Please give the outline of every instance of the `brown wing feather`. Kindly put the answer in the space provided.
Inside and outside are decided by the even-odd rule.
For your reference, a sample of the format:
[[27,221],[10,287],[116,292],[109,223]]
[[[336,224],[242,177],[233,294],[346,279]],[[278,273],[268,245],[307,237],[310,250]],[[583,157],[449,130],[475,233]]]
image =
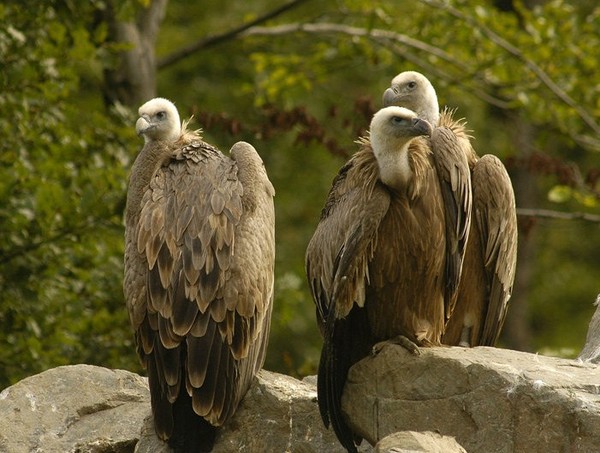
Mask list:
[[259,156],[250,145],[234,145],[231,160],[206,143],[194,141],[183,148],[170,163],[159,168],[142,197],[138,223],[129,227],[136,231],[127,235],[125,291],[142,361],[149,370],[153,408],[158,433],[165,440],[173,433],[173,416],[170,411],[182,385],[192,397],[194,409],[214,426],[220,426],[232,415],[264,360],[273,298],[274,228],[273,190]]
[[515,275],[517,244],[517,225],[514,192],[506,169],[498,158],[492,155],[485,155],[474,163],[472,171],[473,205],[473,219],[465,259],[463,275],[460,285],[457,304],[453,317],[449,320],[443,342],[447,344],[461,344],[471,346],[493,346],[497,340],[505,320]]
[[450,317],[455,305],[457,292],[461,276],[463,261],[469,233],[471,220],[472,199],[470,171],[464,146],[468,145],[468,141],[461,141],[451,129],[443,126],[434,129],[430,141],[444,202],[446,239],[445,290],[445,312],[446,320]]
[[488,300],[486,313],[479,345],[494,345],[501,331],[506,315],[514,281],[516,266],[517,242],[517,223],[514,193],[510,179],[505,168],[499,159],[492,155],[485,155],[477,163],[473,171],[474,197],[474,209],[481,239],[485,271],[487,278]]
[[[343,243],[338,252],[334,261],[333,272],[333,279],[331,291],[333,305],[335,309],[335,318],[344,318],[355,305],[363,306],[365,297],[365,285],[368,280],[368,264],[373,254],[373,250],[377,237],[378,228],[389,207],[390,201],[389,192],[379,185],[374,188],[369,199],[365,199],[359,196],[349,196],[347,200],[355,210],[353,221],[348,227]],[[344,212],[353,212],[351,208]],[[343,210],[345,206],[339,206]]]
[[341,416],[341,395],[349,367],[366,353],[371,344],[365,310],[361,308],[365,302],[365,287],[368,280],[368,264],[377,235],[377,229],[389,206],[390,194],[377,183],[378,173],[374,156],[369,147],[363,146],[340,171],[334,180],[323,210],[320,221],[307,248],[306,257],[306,270],[309,283],[317,308],[317,317],[324,339],[318,377],[318,399],[321,416],[327,427],[331,423],[338,438],[349,451],[356,451],[352,433]]
[[[305,262],[309,286],[316,304],[318,321],[321,328],[327,318],[335,288],[338,295],[336,302],[337,317],[342,317],[349,312],[355,302],[362,307],[364,302],[365,282],[367,276],[368,246],[378,225],[389,205],[389,195],[385,192],[379,191],[374,195],[377,179],[377,169],[372,152],[368,148],[364,148],[351,158],[347,164],[343,166],[334,180],[321,214],[320,221],[307,247]],[[367,180],[366,187],[360,184]],[[357,178],[356,174],[361,174],[361,178]]]

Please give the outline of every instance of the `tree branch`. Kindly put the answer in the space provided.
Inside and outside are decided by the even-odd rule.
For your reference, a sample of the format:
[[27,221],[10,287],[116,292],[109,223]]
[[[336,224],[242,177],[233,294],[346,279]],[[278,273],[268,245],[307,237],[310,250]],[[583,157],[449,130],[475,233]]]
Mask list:
[[557,97],[563,102],[576,111],[579,116],[595,133],[600,134],[600,125],[597,124],[593,117],[553,81],[549,75],[539,66],[535,62],[528,58],[516,47],[486,26],[478,22],[471,17],[463,13],[450,5],[433,0],[419,0],[431,7],[443,10],[480,31],[494,43],[520,61]]
[[[355,37],[367,38],[397,53],[407,56],[398,46],[402,45],[422,51],[437,57],[455,67],[463,77],[473,78],[476,72],[472,69],[465,71],[466,62],[458,60],[452,55],[442,49],[406,35],[387,30],[377,29],[369,29],[333,23],[293,23],[269,27],[251,27],[239,36],[277,36],[295,33],[322,34],[343,34]],[[517,48],[488,28],[478,23],[471,18],[450,7],[431,0],[420,0],[428,5],[446,10],[473,27],[477,27],[492,41],[519,60],[556,96],[575,111],[585,124],[600,134],[600,127],[589,113],[579,105],[551,79],[549,75],[533,61],[529,59]],[[458,83],[486,102],[503,109],[510,108],[509,101],[495,97],[477,86],[468,86],[457,80],[453,80],[448,71],[445,67],[444,73],[440,75],[440,71],[434,71],[444,79]],[[582,146],[587,147],[600,148],[600,141],[588,136],[584,136],[570,133],[571,138]]]
[[160,59],[157,64],[157,69],[162,69],[175,63],[187,57],[196,52],[235,38],[242,33],[252,27],[256,26],[276,17],[298,6],[308,0],[292,0],[284,4],[247,23],[241,25],[221,34],[204,37],[191,44]]
[[543,209],[517,208],[517,213],[519,216],[543,218],[566,220],[583,220],[596,223],[600,223],[600,215],[591,214],[582,212],[572,212],[570,213],[566,212]]
[[276,26],[268,27],[253,27],[248,29],[243,36],[270,36],[283,35],[295,33],[330,34],[344,34],[349,36],[370,38],[377,41],[392,41],[409,46],[413,48],[421,50],[437,57],[457,67],[457,69],[464,71],[464,63],[457,61],[453,56],[441,49],[406,35],[387,30],[379,29],[369,29],[333,23],[293,23]]
[[[469,86],[456,79],[452,78],[447,70],[441,71],[426,63],[422,60],[407,52],[402,50],[400,46],[406,46],[435,56],[457,68],[463,79],[467,79],[471,77],[465,77],[465,63],[458,60],[442,49],[406,35],[387,30],[362,28],[333,23],[294,23],[270,27],[251,27],[242,36],[277,36],[295,33],[322,34],[342,34],[354,37],[366,38],[383,47],[412,61],[419,66],[429,68],[429,72],[434,74],[453,83],[457,83],[486,102],[503,109],[509,108],[509,103],[505,100],[495,97],[475,86]],[[474,77],[475,71],[471,70],[466,72]]]

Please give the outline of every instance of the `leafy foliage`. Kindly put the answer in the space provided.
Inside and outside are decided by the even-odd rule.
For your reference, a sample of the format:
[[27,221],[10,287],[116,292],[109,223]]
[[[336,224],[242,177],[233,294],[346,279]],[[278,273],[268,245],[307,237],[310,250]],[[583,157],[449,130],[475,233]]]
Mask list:
[[[225,150],[236,140],[250,140],[262,155],[276,190],[277,233],[276,298],[267,368],[299,375],[315,372],[321,342],[304,274],[304,253],[334,175],[355,147],[392,76],[405,69],[416,69],[427,74],[437,88],[441,103],[458,108],[458,115],[467,117],[479,152],[500,155],[513,174],[519,206],[598,212],[599,89],[600,9],[592,2],[549,1],[530,9],[517,1],[509,12],[495,8],[491,2],[421,0],[414,2],[344,0],[326,3],[304,2],[284,15],[216,45],[208,45],[185,59],[159,69],[158,94],[175,100],[183,117],[194,114],[207,139]],[[120,56],[132,45],[112,42],[108,16],[124,22],[152,2],[137,0],[116,3],[49,0],[33,9],[10,3],[0,5],[0,54],[4,60],[0,78],[0,231],[0,341],[7,346],[0,352],[0,385],[59,364],[85,362],[140,371],[122,297],[122,217],[128,169],[140,143],[133,134],[134,115],[129,106],[103,104],[104,71],[118,68]],[[598,225],[540,220],[519,239],[536,249],[529,281],[528,325],[535,336],[530,348],[580,348],[597,291]],[[157,43],[158,60],[197,39],[217,35],[280,4],[272,0],[209,3],[171,0]],[[534,198],[519,197],[527,185],[534,186]]]
[[52,366],[74,362],[105,363],[130,366],[130,361],[120,362],[132,347],[122,306],[121,276],[123,251],[121,217],[129,157],[124,144],[131,139],[129,114],[115,111],[109,116],[91,104],[79,104],[75,99],[80,88],[80,68],[97,65],[98,48],[83,23],[68,23],[58,17],[58,10],[50,6],[34,14],[18,6],[5,5],[1,7],[0,46],[3,55],[8,55],[2,76],[0,131],[3,138],[0,154],[0,229],[4,232],[0,237],[0,339],[6,346],[0,353],[0,382],[6,383]]

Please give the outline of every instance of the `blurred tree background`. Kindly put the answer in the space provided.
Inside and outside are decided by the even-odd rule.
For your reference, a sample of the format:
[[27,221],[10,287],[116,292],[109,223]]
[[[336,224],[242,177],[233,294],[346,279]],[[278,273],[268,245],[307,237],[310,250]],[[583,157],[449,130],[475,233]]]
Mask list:
[[252,142],[261,154],[276,190],[277,238],[276,299],[266,368],[294,375],[315,373],[321,342],[304,273],[304,253],[332,179],[341,165],[358,147],[353,143],[365,130],[385,88],[396,73],[413,68],[426,74],[437,88],[440,103],[457,109],[469,122],[479,154],[495,153],[507,164],[516,192],[520,226],[518,271],[501,347],[573,356],[581,349],[600,283],[600,158],[600,10],[595,1],[419,0],[413,2],[350,0],[319,2],[314,0],[189,2],[181,0],[93,0],[87,3],[67,0],[25,1],[0,3],[0,277],[0,388],[52,366],[81,362],[140,371],[122,295],[123,211],[129,167],[142,144],[133,132],[138,105],[157,94],[175,101],[183,118],[194,114],[193,126],[203,127],[205,139],[226,151],[237,139]]

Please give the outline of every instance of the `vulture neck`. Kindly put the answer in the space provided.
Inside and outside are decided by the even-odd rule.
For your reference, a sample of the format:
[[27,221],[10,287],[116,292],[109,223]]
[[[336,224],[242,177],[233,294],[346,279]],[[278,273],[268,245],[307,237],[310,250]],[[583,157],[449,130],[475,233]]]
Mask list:
[[439,105],[438,103],[437,96],[432,86],[418,100],[413,109],[417,113],[419,117],[426,120],[434,127],[439,125],[440,119]]
[[412,178],[413,172],[410,164],[409,153],[409,149],[410,141],[406,142],[399,142],[395,140],[383,140],[381,141],[376,139],[372,144],[373,151],[377,160],[380,174],[380,178],[383,183],[389,187],[398,190],[403,190],[407,188]]
[[127,199],[126,214],[128,218],[139,215],[143,195],[149,185],[151,180],[161,166],[166,164],[173,155],[173,149],[168,142],[160,141],[151,141],[146,144],[138,155],[132,167],[131,172]]

